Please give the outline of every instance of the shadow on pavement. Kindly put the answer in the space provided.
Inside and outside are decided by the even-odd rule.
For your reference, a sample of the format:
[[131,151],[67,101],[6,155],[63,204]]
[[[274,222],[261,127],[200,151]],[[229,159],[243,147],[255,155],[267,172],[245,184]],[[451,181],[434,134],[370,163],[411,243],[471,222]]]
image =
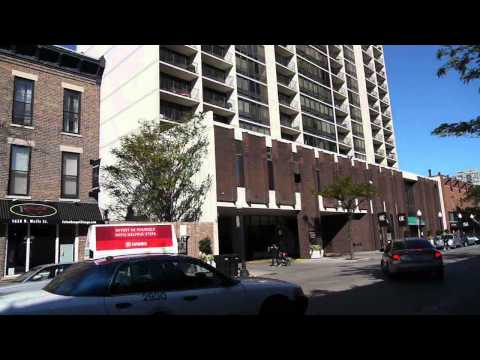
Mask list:
[[342,266],[339,276],[365,275],[371,279],[380,279],[384,280],[372,284],[361,286],[355,286],[350,289],[342,291],[329,291],[321,289],[312,289],[309,307],[306,314],[329,315],[370,315],[435,314],[480,314],[480,306],[462,306],[466,304],[476,303],[480,292],[480,255],[460,255],[456,256],[452,254],[449,258],[453,257],[464,260],[445,265],[445,281],[439,281],[432,279],[428,276],[403,276],[395,280],[388,279],[383,274],[378,264],[361,267]]

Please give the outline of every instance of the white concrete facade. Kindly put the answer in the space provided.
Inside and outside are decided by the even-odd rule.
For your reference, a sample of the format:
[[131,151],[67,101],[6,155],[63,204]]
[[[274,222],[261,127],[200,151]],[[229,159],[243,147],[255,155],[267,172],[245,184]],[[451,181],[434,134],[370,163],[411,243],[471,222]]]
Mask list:
[[[314,146],[316,151],[324,151],[354,158],[386,167],[398,168],[383,54],[382,45],[78,45],[76,50],[90,56],[107,58],[101,89],[100,154],[103,166],[111,161],[110,151],[118,144],[119,138],[137,129],[139,120],[162,119],[175,122],[184,111],[193,113],[208,112],[210,153],[201,174],[210,174],[215,182],[215,164],[213,124],[232,126],[235,130],[235,136],[241,138],[241,132],[248,131],[266,136],[268,140],[274,139],[292,142],[292,150],[298,144]],[[217,222],[215,183],[205,202],[203,220]],[[99,205],[104,208],[110,203],[105,192],[100,192]],[[326,117],[312,110],[318,108],[325,110]],[[359,98],[357,105],[352,104],[351,97]],[[305,101],[314,104],[312,109],[305,106]],[[360,113],[361,117],[352,118],[352,112]],[[353,134],[352,126],[362,132]],[[345,57],[345,51],[355,55]],[[306,127],[305,122],[308,117],[310,125]],[[321,91],[324,97],[316,96]]]

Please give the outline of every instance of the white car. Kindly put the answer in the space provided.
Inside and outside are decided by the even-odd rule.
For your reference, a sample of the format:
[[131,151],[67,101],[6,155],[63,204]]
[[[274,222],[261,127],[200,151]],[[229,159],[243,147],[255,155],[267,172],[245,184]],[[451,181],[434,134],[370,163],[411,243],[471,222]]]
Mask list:
[[283,281],[259,278],[232,279],[219,272],[214,268],[195,258],[172,255],[129,255],[81,262],[73,265],[41,290],[13,294],[0,297],[0,315],[139,315],[212,315],[281,313],[304,314],[309,301],[299,286]]
[[31,270],[14,278],[0,281],[0,296],[14,293],[24,291],[40,290],[48,284],[54,278],[61,273],[71,265],[71,263],[64,263],[60,264],[52,264],[40,265],[31,269]]
[[479,238],[476,236],[467,236],[465,242],[466,244],[471,245],[479,244],[480,242]]

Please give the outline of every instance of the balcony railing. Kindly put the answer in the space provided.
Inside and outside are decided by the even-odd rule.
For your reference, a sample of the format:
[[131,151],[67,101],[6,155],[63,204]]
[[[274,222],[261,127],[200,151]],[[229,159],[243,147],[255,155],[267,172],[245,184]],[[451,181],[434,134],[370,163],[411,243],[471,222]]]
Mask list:
[[391,114],[390,111],[386,111],[382,114],[384,115],[390,118],[391,118]]
[[199,100],[199,93],[198,89],[192,89],[184,88],[186,87],[171,82],[167,83],[165,82],[161,83],[161,89],[179,95],[183,96],[188,97],[195,100]]
[[346,120],[342,121],[337,121],[337,125],[347,129],[349,130],[351,129],[351,125],[350,121]]
[[377,72],[378,74],[379,75],[384,78],[385,78],[385,72],[382,70]]
[[352,145],[350,138],[346,137],[344,139],[340,138],[338,139],[339,143],[340,143],[349,147],[353,146]]
[[377,85],[379,86],[379,87],[385,90],[387,90],[387,86],[385,82],[382,83]]
[[383,137],[381,133],[380,133],[376,135],[375,134],[374,139],[375,139],[379,141],[383,141]]
[[387,138],[386,137],[385,142],[392,145],[394,144],[393,139],[389,138]]
[[280,121],[281,125],[294,129],[299,130],[299,125],[295,124],[293,119],[289,117],[282,114],[280,116]]
[[182,122],[187,121],[191,119],[193,115],[193,111],[182,111],[172,107],[167,107],[166,105],[165,107],[161,107],[161,117],[165,119],[178,122]]
[[277,54],[276,57],[276,61],[281,65],[291,70],[291,71],[295,71],[295,68],[294,63],[291,58],[282,56]]
[[280,75],[282,74],[277,74],[277,82],[293,90],[297,90],[296,89],[297,82],[296,81],[285,76]]
[[344,112],[348,113],[348,105],[345,103],[341,104],[343,103],[335,103],[334,105],[336,109],[338,109]]
[[336,89],[333,90],[345,96],[347,96],[347,91],[345,87],[343,86],[340,87]]
[[188,71],[196,73],[196,66],[188,57],[181,55],[179,55],[166,49],[162,49],[160,52],[160,60],[162,61],[181,68],[188,70]]
[[293,53],[294,51],[294,45],[279,45],[279,46],[284,48]]
[[376,150],[375,153],[375,155],[382,156],[380,157],[385,157],[386,153],[385,155],[385,151],[381,150]]
[[235,45],[235,49],[241,53],[253,58],[262,62],[265,62],[265,58],[264,49],[262,45]]
[[345,81],[345,73],[341,71],[337,73],[336,74],[332,73],[332,76],[342,80]]
[[232,54],[228,52],[229,47],[224,47],[217,45],[202,45],[202,51],[203,51],[226,61],[227,62],[232,63]]

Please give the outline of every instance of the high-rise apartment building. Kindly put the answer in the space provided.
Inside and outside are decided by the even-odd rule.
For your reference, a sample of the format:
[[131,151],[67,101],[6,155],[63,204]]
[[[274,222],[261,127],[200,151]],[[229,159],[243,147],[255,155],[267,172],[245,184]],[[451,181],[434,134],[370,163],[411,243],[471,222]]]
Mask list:
[[[356,249],[378,249],[386,238],[403,234],[407,213],[406,182],[413,195],[437,185],[433,181],[398,171],[398,162],[382,45],[80,45],[77,50],[93,57],[105,56],[107,62],[101,90],[100,155],[103,164],[109,164],[111,149],[119,144],[120,137],[136,129],[140,119],[173,122],[184,122],[194,114],[205,112],[210,131],[210,149],[204,171],[213,175],[214,182],[205,203],[202,220],[215,222],[214,251],[222,253],[246,251],[246,258],[254,258],[264,255],[268,243],[283,237],[288,239],[289,252],[295,255],[308,256],[309,241],[321,238],[325,247],[333,252],[346,250],[345,229],[345,215],[333,199],[323,199],[316,193],[339,175],[351,175],[358,181],[372,181],[380,190],[377,198],[359,208],[355,226],[362,235]],[[408,200],[409,207],[425,209],[425,226],[437,227],[437,219],[426,222],[429,198],[434,205],[439,196],[429,192],[428,196]],[[100,192],[100,207],[109,204],[106,195]],[[238,248],[243,241],[248,249]]]
[[462,181],[470,183],[474,185],[480,185],[480,171],[471,169],[472,170],[466,170],[457,172],[455,176],[458,179]]

